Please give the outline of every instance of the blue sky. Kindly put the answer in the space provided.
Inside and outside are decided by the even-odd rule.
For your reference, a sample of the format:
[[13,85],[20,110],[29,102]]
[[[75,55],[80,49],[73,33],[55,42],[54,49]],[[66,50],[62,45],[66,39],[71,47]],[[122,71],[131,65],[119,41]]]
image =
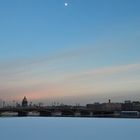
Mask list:
[[[2,0],[0,4],[0,74],[1,78],[0,83],[0,97],[6,100],[20,99],[25,95],[32,100],[55,100],[72,103],[75,102],[91,102],[95,100],[100,100],[102,101],[111,98],[115,101],[117,100],[130,99],[139,99],[139,95],[140,89],[138,85],[140,84],[140,45],[140,8],[139,10],[140,0],[40,0],[11,0]],[[68,2],[68,7],[63,4]]]

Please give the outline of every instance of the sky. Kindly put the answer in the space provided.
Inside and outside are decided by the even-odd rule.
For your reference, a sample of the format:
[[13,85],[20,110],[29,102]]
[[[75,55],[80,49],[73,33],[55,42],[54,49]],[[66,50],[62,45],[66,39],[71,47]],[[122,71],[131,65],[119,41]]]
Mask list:
[[140,100],[140,28],[140,0],[11,0],[1,0],[0,3],[0,99],[21,101],[25,95],[30,101],[41,101],[46,103],[53,102],[57,102],[70,104],[81,103],[81,104],[97,102],[97,101],[104,102],[108,101],[109,98],[116,102],[127,100]]

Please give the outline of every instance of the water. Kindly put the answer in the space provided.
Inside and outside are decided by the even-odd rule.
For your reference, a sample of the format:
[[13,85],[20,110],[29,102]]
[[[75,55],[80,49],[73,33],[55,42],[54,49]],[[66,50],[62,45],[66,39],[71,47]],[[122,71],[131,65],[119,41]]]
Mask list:
[[28,117],[26,118],[0,118],[0,140],[138,140],[140,137],[139,138],[140,130],[140,120],[138,119],[121,119],[99,118],[66,118],[38,117]]

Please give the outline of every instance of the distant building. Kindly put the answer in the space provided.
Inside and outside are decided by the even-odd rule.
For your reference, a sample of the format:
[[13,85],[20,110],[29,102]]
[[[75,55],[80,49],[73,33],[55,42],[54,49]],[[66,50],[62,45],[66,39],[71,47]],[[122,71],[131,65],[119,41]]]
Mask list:
[[133,105],[131,101],[129,100],[125,101],[122,105],[122,111],[132,111],[133,109]]
[[120,113],[121,117],[132,118],[130,117],[135,118],[136,118],[140,117],[140,112],[138,111],[121,111],[121,115]]
[[87,106],[86,107],[93,110],[94,111],[120,111],[121,109],[121,103],[113,103],[112,104],[111,99],[109,99],[108,103],[101,103],[87,104]]
[[140,102],[139,101],[136,101],[132,102],[133,106],[133,110],[136,111],[140,111]]
[[122,111],[140,111],[140,102],[138,101],[132,101],[134,102],[129,101],[125,101],[122,105]]
[[103,103],[102,106],[102,110],[107,111],[120,111],[121,109],[121,103],[113,103],[109,102],[107,103]]
[[27,107],[28,106],[28,102],[26,97],[24,97],[22,101],[22,107]]
[[87,108],[92,110],[95,111],[101,111],[102,107],[102,104],[101,104],[97,102],[92,104],[87,104],[86,106]]
[[1,98],[0,100],[0,108],[2,108],[2,102],[3,102]]

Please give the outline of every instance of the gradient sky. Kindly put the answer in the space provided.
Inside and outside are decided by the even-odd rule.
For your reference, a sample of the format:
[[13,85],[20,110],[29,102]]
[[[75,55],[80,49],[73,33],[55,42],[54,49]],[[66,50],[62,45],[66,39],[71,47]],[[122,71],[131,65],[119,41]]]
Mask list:
[[[72,104],[77,103],[91,103],[97,101],[107,101],[110,97],[113,101],[136,100],[140,100],[140,0],[0,0],[0,98],[6,100],[21,100],[25,95],[29,100],[49,102],[56,101]],[[69,6],[64,6],[66,1]]]

